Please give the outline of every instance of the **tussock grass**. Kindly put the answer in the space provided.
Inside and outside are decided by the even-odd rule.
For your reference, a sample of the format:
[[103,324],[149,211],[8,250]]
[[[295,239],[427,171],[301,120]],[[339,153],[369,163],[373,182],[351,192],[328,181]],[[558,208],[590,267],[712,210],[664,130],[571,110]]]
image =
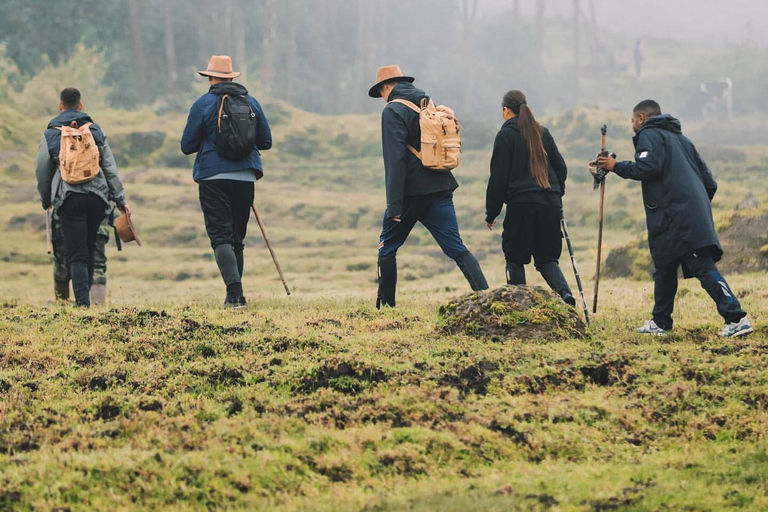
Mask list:
[[[625,317],[599,316],[590,339],[558,342],[480,339],[443,334],[433,304],[407,302],[399,309],[380,312],[357,300],[258,300],[244,313],[213,310],[201,303],[167,308],[127,307],[87,311],[8,304],[0,308],[0,434],[0,502],[4,509],[137,510],[283,509],[288,510],[654,510],[664,505],[671,509],[716,510],[739,507],[755,511],[767,506],[765,425],[768,420],[767,334],[764,326],[748,339],[723,342],[714,335],[717,326],[697,318],[705,298],[687,297],[677,334],[666,338],[644,338],[631,332]],[[748,299],[756,318],[765,316],[766,294]],[[635,305],[629,315],[642,317]],[[622,293],[613,285],[607,294]]]

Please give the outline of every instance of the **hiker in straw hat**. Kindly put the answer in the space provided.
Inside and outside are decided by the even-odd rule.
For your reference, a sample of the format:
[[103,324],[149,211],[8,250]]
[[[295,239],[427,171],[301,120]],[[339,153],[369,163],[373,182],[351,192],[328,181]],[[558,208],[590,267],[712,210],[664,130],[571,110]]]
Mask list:
[[[59,115],[51,120],[40,141],[36,167],[37,186],[44,209],[52,209],[52,216],[58,222],[68,269],[77,306],[88,308],[91,304],[91,287],[94,282],[97,238],[101,224],[111,207],[109,203],[114,202],[123,215],[130,215],[131,211],[126,202],[123,186],[117,171],[115,159],[102,129],[84,112],[79,89],[67,88],[60,93]],[[69,287],[66,274],[59,276],[55,275],[57,296],[68,297]],[[99,294],[98,303],[104,298]]]
[[379,67],[375,83],[369,90],[369,97],[382,98],[387,103],[382,113],[382,139],[387,203],[378,248],[378,269],[379,281],[377,306],[395,306],[397,275],[396,254],[417,222],[421,222],[431,233],[445,254],[456,262],[474,291],[488,289],[485,277],[475,257],[465,246],[460,236],[453,200],[453,191],[459,186],[451,172],[438,172],[425,167],[415,153],[421,150],[420,116],[413,107],[430,101],[425,92],[413,86],[414,78],[403,74],[398,65]]
[[226,290],[224,306],[238,309],[246,307],[242,285],[244,240],[254,196],[254,183],[264,175],[259,150],[269,150],[273,144],[270,128],[259,102],[250,95],[244,86],[232,80],[241,74],[234,71],[230,56],[213,55],[206,69],[197,73],[208,78],[211,88],[192,105],[181,141],[181,150],[186,155],[197,153],[193,169],[193,178],[199,185],[199,197],[206,228]]

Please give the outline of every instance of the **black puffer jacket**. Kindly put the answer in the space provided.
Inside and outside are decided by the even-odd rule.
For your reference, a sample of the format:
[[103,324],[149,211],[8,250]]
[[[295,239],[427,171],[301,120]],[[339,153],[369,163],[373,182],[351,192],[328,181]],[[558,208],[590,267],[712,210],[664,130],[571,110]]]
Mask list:
[[505,121],[496,137],[490,167],[490,177],[487,188],[486,199],[486,222],[491,223],[500,213],[504,204],[520,202],[538,202],[543,198],[551,197],[556,202],[564,195],[567,170],[565,162],[547,128],[542,127],[542,142],[548,158],[549,166],[548,179],[551,187],[545,189],[540,186],[530,171],[528,148],[518,127],[517,117]]
[[390,93],[387,104],[382,113],[382,141],[385,172],[387,203],[387,214],[389,218],[402,214],[404,196],[416,196],[457,189],[458,184],[451,172],[438,172],[425,168],[417,157],[407,147],[407,143],[419,151],[421,134],[418,114],[407,106],[400,103],[391,103],[395,99],[404,99],[410,101],[418,106],[423,98],[428,98],[424,92],[407,82],[399,82]]
[[711,203],[717,189],[717,184],[707,166],[690,140],[682,134],[680,121],[668,114],[649,118],[633,139],[636,151],[635,161],[618,162],[613,171],[622,178],[638,180],[642,182],[642,192],[646,215],[649,242],[652,258],[657,267],[673,264],[685,255],[704,248],[711,248],[716,262],[721,258],[722,252],[713,221]]

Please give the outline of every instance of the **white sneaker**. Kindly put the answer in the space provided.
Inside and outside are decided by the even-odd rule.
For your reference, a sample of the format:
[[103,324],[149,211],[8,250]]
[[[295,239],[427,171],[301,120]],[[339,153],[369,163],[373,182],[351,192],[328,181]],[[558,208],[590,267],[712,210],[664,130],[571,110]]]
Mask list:
[[650,320],[646,321],[642,327],[635,331],[642,334],[648,334],[658,336],[666,336],[669,332],[669,330],[663,329],[656,324],[654,320]]
[[745,316],[738,322],[725,324],[723,329],[718,336],[732,338],[743,336],[753,332],[754,330],[747,316]]

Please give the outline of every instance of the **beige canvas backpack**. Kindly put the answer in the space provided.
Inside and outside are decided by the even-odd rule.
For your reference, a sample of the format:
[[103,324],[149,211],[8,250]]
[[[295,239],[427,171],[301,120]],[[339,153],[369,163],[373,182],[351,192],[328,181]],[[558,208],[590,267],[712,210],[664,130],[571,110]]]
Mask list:
[[59,168],[63,181],[70,184],[80,184],[90,181],[96,177],[100,171],[99,160],[99,151],[90,129],[91,123],[86,123],[78,128],[75,120],[68,126],[54,127],[61,131],[61,136],[59,156]]
[[407,106],[419,114],[419,120],[421,132],[421,152],[408,144],[408,149],[419,158],[425,167],[435,171],[448,172],[458,167],[461,147],[460,132],[461,127],[458,121],[454,116],[454,111],[448,107],[441,105],[436,107],[430,98],[428,103],[425,97],[419,107],[412,102],[401,99],[391,100]]

